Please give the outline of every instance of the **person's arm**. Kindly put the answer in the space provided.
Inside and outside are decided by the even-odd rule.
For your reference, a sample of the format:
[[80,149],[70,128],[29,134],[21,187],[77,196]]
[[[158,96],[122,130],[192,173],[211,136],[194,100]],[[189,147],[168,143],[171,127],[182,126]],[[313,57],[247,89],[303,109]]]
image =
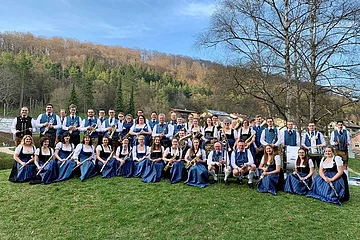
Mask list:
[[323,147],[327,144],[326,143],[324,136],[320,131],[319,133],[318,133],[320,137],[321,142],[322,143],[318,146]]
[[57,124],[56,125],[52,125],[52,126],[54,129],[58,129],[62,128],[61,121],[60,117],[57,115],[56,115],[55,119],[56,117],[56,122]]
[[307,149],[309,149],[309,147],[307,147],[305,143],[306,138],[306,134],[305,132],[302,136],[301,141],[301,146],[302,146]]
[[100,154],[102,150],[101,145],[98,145],[96,148],[96,159],[103,163],[104,165],[106,161],[103,160],[100,156]]
[[27,165],[26,164],[26,163],[22,161],[19,157],[20,152],[22,147],[22,145],[18,145],[15,150],[14,152],[13,159],[17,162],[23,166]]
[[213,155],[213,151],[210,151],[210,152],[207,159],[207,165],[211,166],[209,165],[215,165],[213,161],[212,162]]
[[253,164],[254,164],[254,160],[250,150],[247,151],[247,156],[248,160],[247,165],[250,166]]
[[15,117],[12,122],[11,127],[12,128],[10,128],[12,133],[15,134],[21,131],[16,130],[17,118]]
[[300,146],[300,133],[297,131],[295,131],[296,135],[296,142],[297,146]]
[[231,164],[231,167],[234,169],[240,168],[236,165],[235,160],[235,152],[236,150],[232,152],[231,155],[231,162],[230,160]]
[[133,135],[137,135],[139,134],[134,132],[134,127],[135,129],[136,124],[133,124],[130,129],[129,132],[130,135],[135,136]]
[[277,140],[274,144],[275,146],[279,146],[281,143],[281,137],[280,132],[276,127],[276,131],[275,129],[277,136]]
[[260,141],[261,145],[265,146],[269,144],[265,141],[265,131],[264,129],[261,133]]
[[335,138],[335,134],[333,133],[336,131],[332,131],[330,137],[330,145],[334,145],[332,146],[336,145],[335,139],[333,138]]
[[347,132],[347,140],[346,138],[347,144],[348,146],[352,146],[351,145],[350,132],[346,130]]
[[79,164],[80,164],[79,160],[79,156],[82,148],[82,143],[81,143],[77,145],[74,152],[72,159],[74,159],[78,165]]
[[39,164],[39,160],[38,155],[39,157],[40,150],[38,147],[35,152],[34,159],[34,163],[39,170],[41,167]]
[[168,129],[168,133],[164,136],[166,136],[166,138],[172,139],[174,128],[173,130],[173,125],[169,124],[167,125]]
[[157,131],[157,125],[155,125],[153,129],[152,134],[153,137],[158,136],[159,136],[161,135],[156,133]]
[[271,174],[276,174],[280,172],[281,168],[281,159],[279,155],[276,155],[274,158],[276,166],[276,169],[270,172],[267,172],[266,175]]

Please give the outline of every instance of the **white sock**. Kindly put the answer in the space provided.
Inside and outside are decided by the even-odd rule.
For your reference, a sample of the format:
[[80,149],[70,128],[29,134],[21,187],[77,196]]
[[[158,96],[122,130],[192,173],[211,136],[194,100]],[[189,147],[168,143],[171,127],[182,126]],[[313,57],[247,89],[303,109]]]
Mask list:
[[215,174],[215,170],[211,170],[210,172],[209,170],[210,175],[212,175],[215,181],[216,179],[217,181],[217,175]]
[[252,183],[253,178],[255,174],[255,171],[250,170],[248,176],[248,183]]
[[230,175],[230,171],[226,169],[225,170],[225,174],[224,181],[227,181],[228,176]]

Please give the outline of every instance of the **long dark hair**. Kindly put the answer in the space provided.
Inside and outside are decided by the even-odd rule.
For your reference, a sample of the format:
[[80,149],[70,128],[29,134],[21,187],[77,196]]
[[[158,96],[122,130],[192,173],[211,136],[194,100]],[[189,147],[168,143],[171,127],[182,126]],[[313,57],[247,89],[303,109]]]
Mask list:
[[[304,147],[300,147],[298,151],[299,152],[301,150],[305,152],[305,155],[303,164],[307,167],[308,167],[309,161],[309,156],[305,148]],[[299,156],[300,155],[298,155],[296,163],[296,166],[300,166],[301,160]]]
[[157,138],[161,139],[159,138],[161,137],[158,136],[154,137],[153,142],[151,148],[151,152],[153,152],[155,150],[162,150],[161,145],[161,143],[158,144],[158,146],[155,142],[156,137]]
[[[190,149],[189,156],[191,157],[195,155],[196,155],[197,152],[195,152],[194,144],[193,143]],[[194,142],[195,140],[199,142],[199,144],[200,144],[200,140],[197,138],[195,138],[191,141]],[[198,152],[200,149],[200,145],[198,147]]]

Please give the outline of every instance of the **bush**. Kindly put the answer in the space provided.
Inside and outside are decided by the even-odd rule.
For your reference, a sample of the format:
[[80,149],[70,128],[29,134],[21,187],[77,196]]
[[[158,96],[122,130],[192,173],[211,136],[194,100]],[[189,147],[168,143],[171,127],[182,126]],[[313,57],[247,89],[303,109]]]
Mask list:
[[14,162],[13,156],[9,154],[4,153],[0,153],[0,170],[3,169],[11,169]]

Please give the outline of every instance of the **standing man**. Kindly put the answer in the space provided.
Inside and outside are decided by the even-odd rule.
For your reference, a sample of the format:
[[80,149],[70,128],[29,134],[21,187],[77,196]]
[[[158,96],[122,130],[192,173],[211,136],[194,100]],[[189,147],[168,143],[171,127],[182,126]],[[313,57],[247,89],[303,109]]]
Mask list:
[[173,134],[173,129],[172,125],[165,123],[165,114],[161,113],[160,115],[159,113],[159,123],[155,125],[154,129],[152,132],[152,137],[160,136],[161,145],[166,149],[166,148],[171,147],[171,141]]
[[86,131],[89,135],[92,141],[93,146],[97,146],[98,144],[98,134],[100,122],[97,118],[94,117],[94,113],[95,114],[93,109],[88,109],[86,118],[82,120],[80,128],[80,131],[84,132]]
[[280,141],[280,133],[278,129],[274,126],[274,122],[272,117],[268,117],[266,121],[267,125],[267,128],[263,129],[265,130],[261,132],[260,142],[262,146],[271,145],[272,148],[277,147],[278,147],[281,142]]
[[336,129],[331,133],[330,140],[330,144],[334,146],[335,150],[335,155],[341,157],[343,161],[344,171],[346,173],[347,177],[349,177],[348,172],[348,146],[351,145],[350,135],[349,131],[345,130],[343,125],[343,121],[337,121],[337,129]]
[[[62,127],[61,128],[57,129],[56,134],[56,143],[60,142],[62,136],[65,131],[65,130],[62,129]],[[61,126],[63,126],[64,121],[66,118],[66,111],[65,109],[61,109],[59,113],[61,124]]]
[[280,144],[282,144],[285,146],[300,146],[300,135],[293,127],[293,121],[288,121],[287,124],[287,129],[284,129],[286,130],[280,132]]
[[170,116],[170,121],[167,123],[170,124],[173,126],[177,124],[177,116],[175,112],[173,111],[171,111]]
[[158,112],[154,111],[151,113],[151,119],[148,124],[151,128],[152,131],[154,127],[154,126],[160,122],[156,119],[158,119],[157,113]]
[[39,115],[37,119],[37,127],[40,128],[40,137],[48,137],[50,141],[49,140],[49,145],[52,149],[53,148],[55,147],[56,133],[57,129],[61,128],[62,127],[60,117],[53,113],[53,105],[49,102],[46,106],[46,112],[42,114]]
[[69,109],[70,115],[66,117],[63,123],[63,127],[62,125],[63,130],[68,131],[70,134],[70,143],[73,143],[76,147],[80,142],[80,132],[79,130],[81,122],[82,121],[80,117],[76,115],[76,106],[73,104],[72,103],[69,107]]
[[109,143],[112,147],[112,150],[115,151],[120,144],[119,141],[119,134],[120,130],[119,127],[119,123],[118,119],[115,118],[115,112],[114,108],[110,108],[108,112],[109,116],[109,118],[105,120],[105,128],[106,130],[105,134],[109,139]]
[[184,125],[182,117],[178,117],[177,119],[177,123],[173,126],[174,128],[174,135],[178,133],[180,130],[185,128],[185,123]]
[[326,143],[324,137],[322,133],[316,130],[315,122],[309,122],[308,127],[308,131],[302,135],[302,141],[301,145],[306,149],[307,149],[312,160],[316,162],[317,166],[319,167],[321,159],[323,155],[323,151],[322,150],[324,146],[325,148]]
[[17,117],[13,119],[11,127],[11,131],[15,137],[15,146],[18,146],[25,135],[29,135],[32,136],[32,131],[33,133],[36,129],[36,121],[28,115],[28,108],[26,107],[22,107],[21,110],[20,116]]
[[99,123],[100,121],[98,128],[99,129],[98,134],[98,143],[102,144],[102,139],[104,135],[107,130],[106,129],[105,122],[107,119],[105,117],[105,109],[100,109],[99,112]]
[[264,132],[265,127],[261,125],[262,121],[262,119],[261,115],[256,115],[255,118],[255,123],[252,129],[256,132],[254,144],[255,154],[254,152],[253,156],[255,160],[255,163],[257,167],[259,166],[261,159],[264,153],[264,147],[261,143],[260,140],[263,130]]

